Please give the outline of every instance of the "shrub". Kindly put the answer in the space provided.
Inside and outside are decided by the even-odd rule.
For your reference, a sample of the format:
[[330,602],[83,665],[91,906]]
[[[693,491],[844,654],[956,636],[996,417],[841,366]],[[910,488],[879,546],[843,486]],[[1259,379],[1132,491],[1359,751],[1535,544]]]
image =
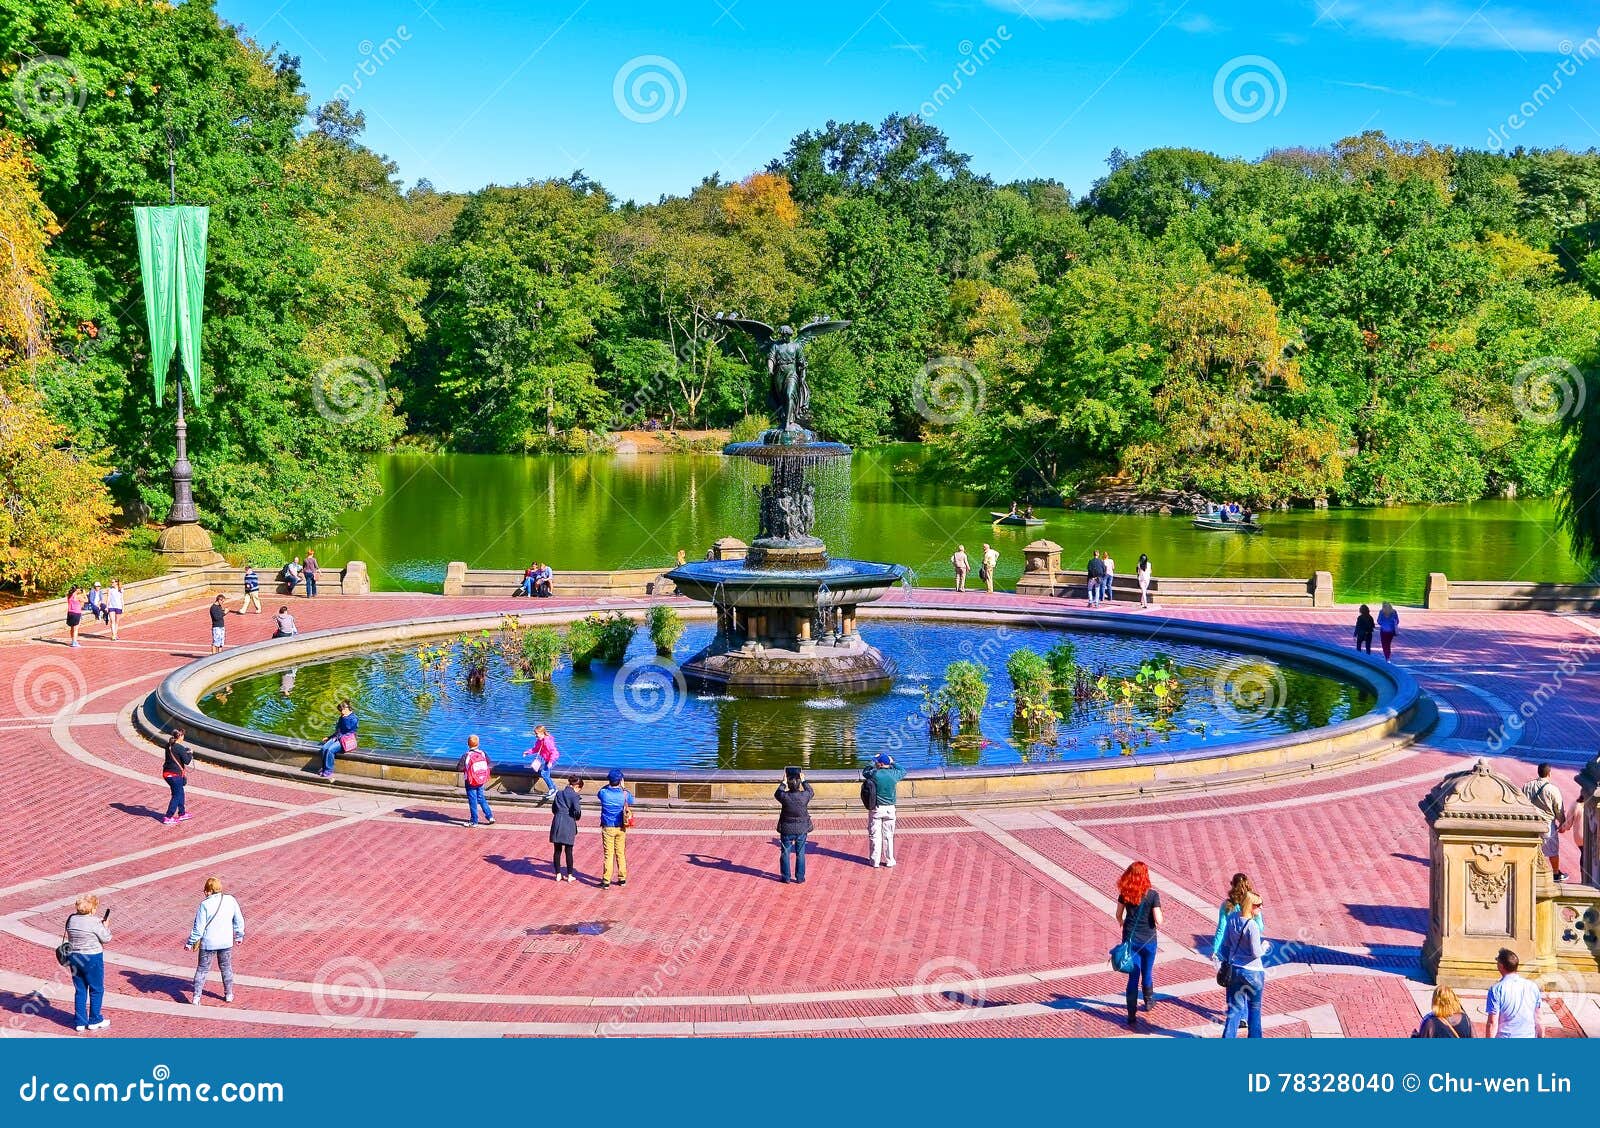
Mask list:
[[563,648],[561,635],[551,626],[524,626],[517,616],[508,614],[503,617],[497,645],[502,656],[515,672],[517,680],[547,682],[551,680]]
[[985,668],[973,661],[961,660],[949,664],[946,669],[944,683],[937,692],[929,694],[925,690],[925,709],[930,719],[930,734],[937,736],[950,734],[952,720],[957,721],[963,736],[976,737],[981,713],[987,702],[989,690]]
[[597,624],[599,639],[596,656],[601,661],[612,664],[621,664],[624,660],[638,625],[633,619],[621,612],[614,612],[608,616],[590,616]]
[[224,543],[219,550],[231,564],[241,567],[248,563],[264,571],[281,569],[289,557],[280,545],[264,538],[254,538],[235,542]]
[[596,657],[600,641],[600,630],[596,621],[600,616],[591,616],[584,619],[576,621],[568,625],[565,636],[565,647],[576,670],[587,670]]
[[744,415],[730,430],[729,441],[734,443],[756,441],[767,431],[773,428],[773,421],[765,414]]
[[465,670],[465,683],[470,690],[481,691],[486,684],[495,648],[493,634],[485,630],[475,634],[463,634],[458,641],[458,646]]
[[1074,643],[1064,640],[1048,650],[1045,656],[1050,672],[1050,681],[1056,690],[1067,690],[1074,686],[1077,679],[1077,667]]
[[1047,738],[1054,729],[1058,716],[1051,703],[1052,681],[1049,663],[1043,656],[1031,650],[1021,649],[1012,654],[1006,666],[1012,683],[1015,724],[1025,729],[1030,737],[1036,740]]
[[655,604],[649,612],[649,633],[659,656],[670,657],[676,644],[683,635],[685,628],[682,618],[674,608],[664,604]]
[[430,648],[425,646],[419,648],[417,653],[421,677],[421,683],[415,695],[415,700],[419,706],[426,708],[445,692],[446,684],[446,673],[450,659],[449,648],[441,647]]

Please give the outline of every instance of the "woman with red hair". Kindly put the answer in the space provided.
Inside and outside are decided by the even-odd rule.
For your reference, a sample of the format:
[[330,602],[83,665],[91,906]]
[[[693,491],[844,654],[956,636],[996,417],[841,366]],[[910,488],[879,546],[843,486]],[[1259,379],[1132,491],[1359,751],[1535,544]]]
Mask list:
[[1119,880],[1116,919],[1122,929],[1122,942],[1128,945],[1135,961],[1129,971],[1126,990],[1127,1026],[1136,1029],[1140,989],[1142,984],[1143,1010],[1149,1011],[1153,993],[1153,974],[1157,945],[1157,931],[1163,920],[1159,891],[1153,888],[1146,862],[1134,861],[1124,872]]

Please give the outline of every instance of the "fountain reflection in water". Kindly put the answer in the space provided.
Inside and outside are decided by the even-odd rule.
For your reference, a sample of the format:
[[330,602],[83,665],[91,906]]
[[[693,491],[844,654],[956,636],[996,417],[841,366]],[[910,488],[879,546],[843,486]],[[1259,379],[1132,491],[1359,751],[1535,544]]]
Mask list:
[[857,628],[857,609],[907,578],[904,566],[829,557],[825,542],[816,535],[818,480],[824,478],[824,468],[846,466],[852,450],[843,443],[819,441],[810,430],[768,430],[760,441],[728,444],[725,454],[769,469],[769,481],[753,487],[758,499],[758,535],[739,559],[736,548],[727,557],[684,564],[668,573],[681,595],[714,605],[718,626],[711,643],[682,666],[689,681],[746,696],[791,696],[885,688],[894,676],[880,652],[866,642]]

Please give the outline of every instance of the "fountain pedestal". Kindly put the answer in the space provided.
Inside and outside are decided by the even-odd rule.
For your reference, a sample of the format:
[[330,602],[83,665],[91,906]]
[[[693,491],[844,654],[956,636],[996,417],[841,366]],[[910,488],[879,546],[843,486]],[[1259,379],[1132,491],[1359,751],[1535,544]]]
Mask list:
[[740,558],[714,552],[715,559],[684,564],[667,574],[681,595],[716,606],[718,631],[710,644],[681,667],[687,681],[726,692],[756,696],[781,696],[860,691],[888,686],[895,671],[856,630],[856,609],[901,582],[907,571],[901,566],[828,557],[824,541],[811,534],[815,519],[815,491],[806,474],[813,466],[850,457],[849,446],[819,441],[808,431],[769,431],[760,442],[730,444],[724,452],[772,467],[771,481],[759,489],[761,533]]

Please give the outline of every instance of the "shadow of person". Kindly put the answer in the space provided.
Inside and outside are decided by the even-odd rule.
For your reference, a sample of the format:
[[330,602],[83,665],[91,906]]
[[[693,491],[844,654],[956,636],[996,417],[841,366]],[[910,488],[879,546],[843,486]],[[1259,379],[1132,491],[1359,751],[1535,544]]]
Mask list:
[[733,874],[741,874],[777,882],[781,879],[775,871],[763,870],[735,863],[729,859],[693,853],[685,853],[685,857],[690,864],[701,868],[712,869]]
[[[194,984],[191,978],[181,978],[168,974],[137,971],[125,969],[118,973],[126,984],[137,994],[164,994],[179,1002],[188,1002]],[[112,991],[111,985],[108,981],[106,989],[108,996]],[[195,958],[190,953],[188,958]]]
[[133,804],[114,802],[108,806],[130,816],[160,820],[164,817],[165,811],[156,809],[140,804]]
[[511,857],[498,854],[484,855],[484,860],[498,867],[509,874],[524,876],[549,876],[549,866],[540,865],[525,857]]

